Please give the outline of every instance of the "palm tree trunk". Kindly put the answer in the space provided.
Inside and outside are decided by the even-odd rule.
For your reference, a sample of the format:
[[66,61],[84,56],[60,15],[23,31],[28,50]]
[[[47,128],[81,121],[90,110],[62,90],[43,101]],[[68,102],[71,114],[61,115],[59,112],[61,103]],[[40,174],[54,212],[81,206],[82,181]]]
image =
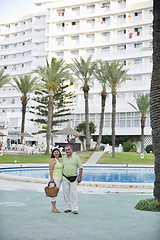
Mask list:
[[115,123],[116,109],[116,92],[112,92],[112,156],[114,159],[115,155]]
[[49,155],[50,146],[51,132],[52,124],[52,120],[53,112],[52,114],[53,108],[53,95],[52,91],[49,95],[48,108],[48,121],[47,126],[46,141],[47,145],[46,149],[46,153],[44,154]]
[[102,137],[103,130],[104,120],[104,116],[105,108],[106,98],[107,94],[106,93],[102,93],[101,96],[102,101],[101,102],[101,117],[100,121],[99,134],[95,148],[96,149],[98,149],[100,145]]
[[141,153],[144,153],[144,129],[145,125],[144,127],[145,124],[142,118],[141,121]]
[[152,131],[153,147],[155,158],[155,173],[154,192],[154,196],[159,202],[160,200],[160,112],[159,108],[160,104],[160,93],[159,89],[160,77],[160,28],[159,30],[160,22],[160,16],[159,12],[160,6],[160,1],[158,0],[154,0],[153,3],[154,20],[153,23],[153,68],[151,84],[150,101],[150,111],[151,125]]
[[89,121],[89,111],[88,96],[88,91],[84,91],[85,106],[85,118],[86,132],[86,150],[89,150],[90,148],[90,136]]
[[[26,109],[26,105],[22,105],[22,116],[21,129],[21,134],[24,133],[25,125],[25,121]],[[21,136],[21,145],[23,142],[23,138],[25,137]]]

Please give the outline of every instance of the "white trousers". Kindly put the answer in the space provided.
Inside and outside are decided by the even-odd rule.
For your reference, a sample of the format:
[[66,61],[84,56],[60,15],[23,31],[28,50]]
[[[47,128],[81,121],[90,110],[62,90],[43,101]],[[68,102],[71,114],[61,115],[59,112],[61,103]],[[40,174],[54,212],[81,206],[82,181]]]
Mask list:
[[73,181],[75,182],[70,182],[70,181],[66,179],[65,181],[63,178],[62,183],[63,193],[65,204],[65,210],[79,211],[78,210],[78,204],[77,187],[77,180]]
[[[58,177],[53,177],[53,178],[55,182],[57,187],[60,189],[62,181],[62,178]],[[57,196],[55,197],[50,197],[51,202],[53,202],[57,200]],[[50,185],[48,186],[53,187],[54,185],[54,183],[50,183]]]

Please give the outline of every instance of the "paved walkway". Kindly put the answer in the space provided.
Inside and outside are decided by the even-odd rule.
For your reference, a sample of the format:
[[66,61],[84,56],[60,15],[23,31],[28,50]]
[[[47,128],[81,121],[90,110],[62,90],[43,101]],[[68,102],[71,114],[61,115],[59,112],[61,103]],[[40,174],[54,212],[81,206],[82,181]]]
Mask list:
[[159,223],[160,213],[145,212],[136,210],[134,207],[140,199],[145,199],[152,196],[109,194],[101,194],[103,195],[95,194],[79,194],[79,214],[75,215],[71,213],[67,214],[63,212],[64,208],[64,203],[61,191],[58,197],[57,206],[61,212],[60,214],[51,213],[50,208],[50,202],[48,198],[46,198],[44,193],[27,191],[8,191],[0,190],[0,239],[3,240],[60,240],[82,240],[80,239],[90,240],[159,240],[160,232],[160,227]]
[[96,151],[98,152],[93,152],[93,154],[91,156],[84,165],[92,165],[96,164],[99,159],[101,158],[104,153],[104,151]]

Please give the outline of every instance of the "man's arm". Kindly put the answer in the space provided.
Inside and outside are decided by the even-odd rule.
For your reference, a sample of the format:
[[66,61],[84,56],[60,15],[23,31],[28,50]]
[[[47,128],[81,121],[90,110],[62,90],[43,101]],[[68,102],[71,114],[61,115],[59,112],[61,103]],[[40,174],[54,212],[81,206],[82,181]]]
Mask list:
[[81,181],[82,176],[83,168],[80,168],[79,171],[79,176],[77,180],[78,183],[82,182]]

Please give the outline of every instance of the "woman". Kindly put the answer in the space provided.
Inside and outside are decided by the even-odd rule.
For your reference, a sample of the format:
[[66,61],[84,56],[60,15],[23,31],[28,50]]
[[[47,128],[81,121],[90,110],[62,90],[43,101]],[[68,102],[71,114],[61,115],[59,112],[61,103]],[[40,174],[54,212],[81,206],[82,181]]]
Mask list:
[[[60,158],[62,157],[60,152],[58,148],[54,148],[52,151],[51,158],[49,164],[50,179],[49,184],[50,182],[50,187],[54,186],[54,185],[58,187],[60,190],[62,179],[62,163]],[[52,212],[56,213],[60,213],[60,212],[56,207],[56,203],[57,197],[50,197],[52,206]]]

